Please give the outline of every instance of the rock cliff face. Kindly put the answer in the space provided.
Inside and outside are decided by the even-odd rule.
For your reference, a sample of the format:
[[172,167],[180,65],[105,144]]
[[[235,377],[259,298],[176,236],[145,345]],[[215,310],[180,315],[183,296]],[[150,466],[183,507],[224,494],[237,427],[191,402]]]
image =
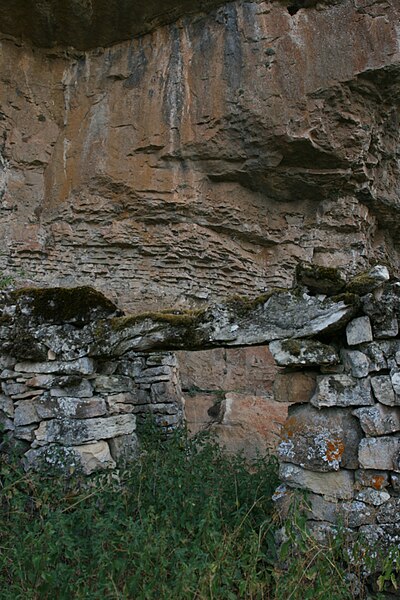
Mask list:
[[[70,48],[40,49],[9,36],[23,34],[41,45],[67,44],[80,48],[112,42],[158,25],[159,3],[146,2],[146,11],[125,22],[123,31],[96,12],[93,23],[101,21],[96,38],[83,26],[72,28],[80,2],[69,1],[62,16],[50,9],[47,26],[34,18],[28,23],[16,4],[1,21],[0,94],[0,232],[5,250],[0,258],[0,267],[6,275],[45,285],[93,284],[128,309],[150,309],[198,304],[239,293],[254,295],[273,286],[290,284],[298,260],[342,267],[351,273],[379,259],[398,271],[398,124],[400,55],[398,34],[399,8],[397,1],[338,0],[302,9],[302,2],[231,2],[204,13],[186,15],[145,35],[107,47],[84,51]],[[162,4],[169,15],[186,12],[185,2]],[[60,33],[65,17],[70,24]]]

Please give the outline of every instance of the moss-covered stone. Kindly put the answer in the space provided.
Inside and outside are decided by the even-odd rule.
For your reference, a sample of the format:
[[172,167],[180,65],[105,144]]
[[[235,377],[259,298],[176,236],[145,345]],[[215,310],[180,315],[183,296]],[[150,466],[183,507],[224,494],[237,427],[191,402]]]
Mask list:
[[339,293],[344,287],[346,283],[344,276],[338,269],[331,267],[327,267],[303,263],[299,263],[296,268],[296,278],[297,284],[306,286],[312,293],[318,294],[318,293],[330,295]]
[[269,291],[253,298],[245,297],[247,296],[236,295],[228,298],[225,304],[227,308],[239,318],[245,317],[261,306],[269,299],[273,296],[282,293],[287,293],[288,289],[276,287],[278,288],[273,288]]
[[51,323],[69,323],[84,324],[96,319],[109,317],[116,314],[118,310],[114,303],[96,290],[87,286],[71,288],[22,288],[11,293],[11,297],[26,316],[27,313],[34,318]]

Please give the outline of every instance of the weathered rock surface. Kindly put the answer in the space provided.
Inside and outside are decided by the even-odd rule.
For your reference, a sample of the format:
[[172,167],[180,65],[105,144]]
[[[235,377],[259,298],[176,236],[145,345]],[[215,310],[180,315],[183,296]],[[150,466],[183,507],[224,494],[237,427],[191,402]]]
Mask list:
[[373,341],[372,329],[369,317],[363,316],[364,317],[359,317],[353,320],[347,325],[346,330],[347,344],[351,346],[362,344],[364,342],[369,342]]
[[35,438],[38,443],[44,443],[48,444],[54,442],[65,445],[78,445],[90,441],[106,438],[111,438],[123,435],[131,434],[136,428],[136,419],[134,415],[121,415],[104,418],[100,417],[90,419],[76,420],[68,418],[57,419],[42,421],[35,433]]
[[390,470],[400,472],[400,438],[396,437],[374,437],[370,438],[366,438],[361,441],[359,448],[359,461],[362,468],[369,469],[375,469]]
[[308,489],[317,494],[323,495],[329,498],[347,500],[353,498],[353,484],[354,476],[352,472],[347,470],[341,470],[334,472],[320,473],[307,470],[298,466],[287,463],[283,463],[280,467],[280,478],[290,486],[304,489]]
[[368,406],[374,404],[372,396],[370,380],[366,379],[357,379],[352,377],[347,374],[334,374],[330,375],[325,375],[317,377],[317,384],[315,392],[310,402],[317,407],[331,407],[336,406],[341,407],[358,406],[363,405]]
[[400,431],[400,408],[390,408],[385,406],[379,405],[368,407],[364,407],[353,411],[353,414],[359,418],[361,426],[366,435],[371,437],[376,436],[386,435]]
[[[229,2],[207,14],[188,15],[137,39],[131,35],[212,3],[183,1],[93,2],[92,12],[80,0],[40,2],[9,0],[1,2],[0,114],[0,236],[7,251],[0,256],[0,271],[16,280],[55,285],[93,285],[130,310],[156,310],[170,306],[184,307],[222,299],[231,294],[259,294],[274,286],[291,285],[297,262],[343,267],[349,275],[368,268],[374,260],[390,265],[396,275],[399,263],[396,241],[398,234],[398,95],[399,51],[397,29],[400,9],[396,0],[389,0],[384,7],[366,0],[342,0],[299,9],[293,16],[284,2]],[[130,39],[111,47],[84,52],[68,49],[42,50],[10,39],[10,34],[21,34],[40,44],[66,43],[83,47],[117,41],[116,35]]]
[[314,340],[291,340],[274,341],[269,344],[269,348],[276,362],[280,366],[289,366],[294,367],[305,366],[328,365],[333,365],[339,363],[339,355],[333,347]]
[[341,468],[355,469],[358,465],[358,448],[362,435],[361,429],[355,418],[351,418],[349,411],[345,409],[337,409],[333,411],[326,409],[316,409],[308,404],[290,406],[288,418],[284,424],[281,435],[282,440],[278,449],[278,453],[281,460],[290,462],[301,466],[305,468],[324,472],[337,470]]

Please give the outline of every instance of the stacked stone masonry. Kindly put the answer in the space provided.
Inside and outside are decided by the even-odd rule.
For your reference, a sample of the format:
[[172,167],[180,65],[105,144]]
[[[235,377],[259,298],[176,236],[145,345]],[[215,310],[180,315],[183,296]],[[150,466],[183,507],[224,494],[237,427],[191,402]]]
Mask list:
[[[47,466],[87,474],[119,465],[137,456],[137,441],[136,424],[151,414],[157,425],[168,431],[182,422],[182,400],[177,373],[177,362],[173,353],[163,352],[148,354],[129,352],[123,356],[101,355],[89,356],[90,334],[88,330],[99,324],[96,315],[105,317],[106,311],[118,312],[110,303],[106,308],[88,304],[91,293],[99,304],[105,299],[90,290],[46,290],[44,298],[39,291],[19,294],[2,294],[0,377],[2,392],[0,396],[0,449],[6,451],[13,449],[20,454],[26,468]],[[38,296],[46,304],[47,314],[45,319],[38,315]],[[79,297],[79,310],[70,311]],[[35,346],[34,335],[41,339]],[[57,323],[60,318],[67,319]]]
[[44,462],[82,469],[86,473],[113,466],[136,454],[136,420],[151,413],[167,431],[182,423],[184,408],[175,350],[269,345],[269,349],[280,370],[274,381],[274,401],[289,404],[289,415],[282,431],[279,452],[282,485],[276,497],[286,504],[297,487],[309,492],[310,523],[319,533],[329,530],[339,522],[373,540],[399,541],[400,483],[400,281],[390,279],[388,269],[379,265],[343,284],[340,295],[335,295],[340,275],[330,268],[300,265],[296,272],[297,286],[290,290],[276,289],[254,300],[235,298],[200,311],[176,311],[125,316],[109,300],[91,288],[28,289],[3,292],[0,299],[0,338],[2,394],[0,398],[0,416],[3,428],[2,448],[18,445],[27,468]]
[[309,340],[296,340],[296,346],[291,345],[292,340],[271,343],[270,348],[278,363],[286,367],[274,381],[275,400],[290,402],[289,415],[282,432],[282,440],[279,447],[280,475],[283,482],[275,496],[284,511],[297,488],[307,491],[310,524],[316,533],[323,536],[339,523],[361,534],[371,543],[399,544],[400,539],[400,342],[398,324],[400,313],[400,281],[383,283],[362,296],[358,316],[350,321],[345,328],[324,340],[325,354]]

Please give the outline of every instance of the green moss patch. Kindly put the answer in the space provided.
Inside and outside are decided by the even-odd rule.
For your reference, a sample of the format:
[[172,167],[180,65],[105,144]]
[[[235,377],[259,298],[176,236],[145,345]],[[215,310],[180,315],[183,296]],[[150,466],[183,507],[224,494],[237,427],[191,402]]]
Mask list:
[[95,318],[104,318],[113,315],[117,312],[117,307],[111,301],[98,291],[88,286],[68,288],[23,288],[12,292],[11,298],[21,307],[28,308],[32,317],[54,323],[63,323],[68,322],[82,324],[86,323]]

